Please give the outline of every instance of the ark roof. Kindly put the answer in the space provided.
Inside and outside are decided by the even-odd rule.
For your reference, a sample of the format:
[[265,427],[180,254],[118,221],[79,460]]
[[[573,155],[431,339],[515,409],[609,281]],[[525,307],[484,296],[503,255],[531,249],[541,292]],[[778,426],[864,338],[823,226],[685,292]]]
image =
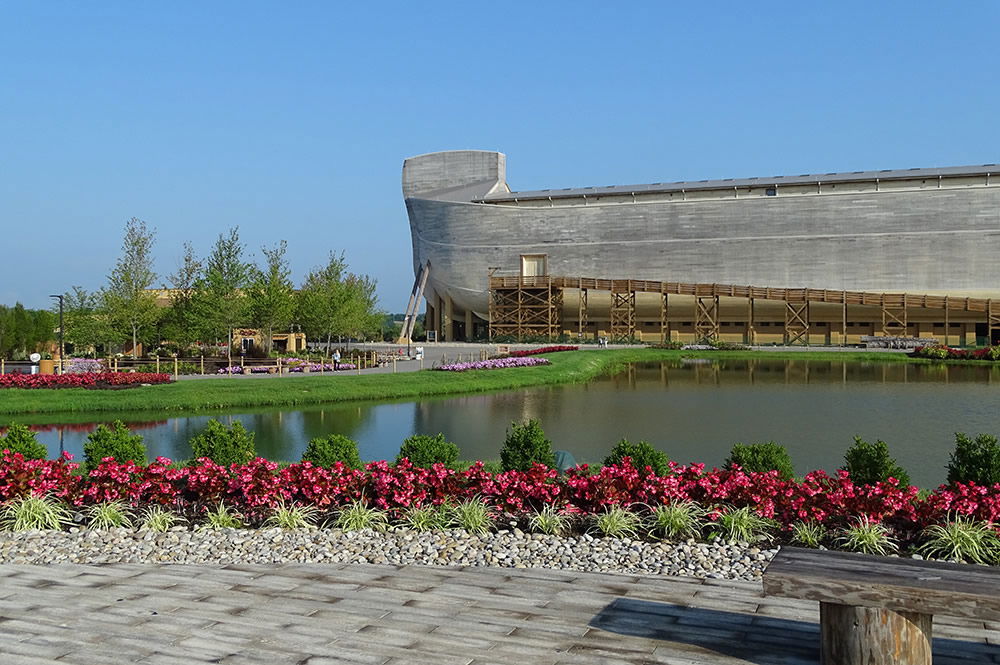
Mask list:
[[828,184],[860,181],[922,179],[943,177],[978,176],[1000,173],[1000,164],[987,164],[980,166],[967,166],[932,168],[916,168],[900,170],[862,171],[853,172],[727,179],[645,184],[506,192],[498,192],[473,200],[485,203],[532,199],[562,198],[587,196],[624,195],[635,193],[672,192],[771,186],[813,184],[817,183]]

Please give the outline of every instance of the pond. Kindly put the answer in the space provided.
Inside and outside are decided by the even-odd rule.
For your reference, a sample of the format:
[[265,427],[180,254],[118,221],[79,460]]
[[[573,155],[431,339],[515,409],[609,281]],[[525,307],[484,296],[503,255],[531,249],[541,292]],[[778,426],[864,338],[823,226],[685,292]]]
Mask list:
[[[834,470],[843,463],[843,454],[856,435],[871,441],[881,438],[919,486],[935,486],[942,482],[956,432],[1000,434],[1000,367],[755,359],[717,361],[682,361],[633,366],[624,371],[583,384],[533,388],[520,391],[386,403],[356,403],[322,407],[163,418],[150,413],[126,417],[127,425],[143,435],[150,454],[182,459],[190,456],[189,439],[201,431],[211,416],[228,423],[238,420],[255,433],[258,453],[273,460],[298,460],[310,438],[338,432],[357,440],[363,459],[394,459],[402,439],[415,433],[443,434],[461,447],[463,459],[497,459],[509,423],[537,417],[556,449],[568,450],[581,462],[600,462],[618,439],[647,440],[679,462],[702,461],[711,466],[722,463],[733,444],[773,440],[787,447],[800,474],[815,468]],[[80,457],[87,433],[108,416],[21,417],[15,420],[34,425],[53,456],[64,449]]]

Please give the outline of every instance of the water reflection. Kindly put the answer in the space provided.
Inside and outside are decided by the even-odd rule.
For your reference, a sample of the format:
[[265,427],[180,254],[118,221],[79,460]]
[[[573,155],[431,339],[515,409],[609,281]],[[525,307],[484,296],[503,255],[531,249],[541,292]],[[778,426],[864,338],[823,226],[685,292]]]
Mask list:
[[[632,366],[616,374],[578,385],[544,387],[520,391],[391,403],[360,403],[292,410],[271,409],[162,419],[162,413],[138,414],[127,424],[143,434],[151,454],[180,459],[190,456],[189,439],[205,428],[210,416],[229,424],[237,420],[256,433],[257,451],[269,459],[298,460],[309,439],[338,432],[358,441],[363,459],[394,458],[403,439],[415,433],[443,433],[461,446],[463,458],[496,458],[510,423],[538,418],[556,447],[569,450],[581,461],[599,461],[619,438],[644,439],[666,451],[673,460],[721,464],[733,443],[773,440],[787,446],[800,473],[813,468],[836,469],[854,436],[885,440],[918,485],[933,485],[942,482],[955,431],[1000,433],[999,399],[1000,367],[801,360],[783,361],[765,359],[679,362]],[[14,419],[35,426],[53,456],[61,447],[79,456],[87,433],[107,418],[106,414]]]

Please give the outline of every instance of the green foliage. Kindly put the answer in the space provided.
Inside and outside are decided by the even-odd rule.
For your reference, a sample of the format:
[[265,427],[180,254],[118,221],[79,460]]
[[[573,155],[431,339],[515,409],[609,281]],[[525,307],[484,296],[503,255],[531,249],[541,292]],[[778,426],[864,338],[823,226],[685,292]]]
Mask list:
[[310,529],[315,528],[315,524],[319,511],[316,507],[296,504],[286,504],[283,500],[274,510],[273,514],[265,521],[264,526],[285,529]]
[[45,446],[37,441],[36,435],[26,425],[11,423],[5,435],[0,440],[0,450],[9,450],[15,453],[19,453],[29,460],[40,460],[47,459],[48,452]]
[[437,463],[441,463],[451,468],[458,462],[459,449],[457,445],[445,440],[444,434],[440,433],[434,436],[426,435],[414,435],[405,439],[395,461],[399,463],[403,458],[407,458],[415,467],[428,468]]
[[151,290],[157,277],[154,271],[152,250],[155,232],[147,229],[145,222],[133,217],[126,224],[122,248],[122,255],[108,277],[108,285],[102,293],[103,306],[114,338],[120,341],[131,339],[132,357],[136,357],[137,346],[140,330],[154,325],[160,314],[155,295]]
[[532,419],[523,424],[512,423],[511,427],[501,450],[501,464],[505,471],[516,470],[525,471],[530,470],[533,464],[538,463],[551,467],[555,465],[555,456],[551,446],[551,442],[545,435],[538,420]]
[[146,464],[147,458],[147,452],[141,435],[132,433],[121,421],[115,421],[110,428],[102,424],[89,434],[83,447],[84,457],[84,469],[89,472],[98,466],[103,458],[112,457],[119,462],[133,461],[139,464]]
[[357,442],[342,434],[331,434],[325,437],[318,437],[310,440],[302,457],[303,462],[307,461],[317,466],[328,468],[332,467],[335,463],[340,462],[352,469],[361,469],[363,465],[358,449]]
[[554,505],[545,505],[541,510],[537,511],[530,517],[528,522],[529,528],[533,531],[554,536],[561,536],[565,534],[570,530],[571,522],[570,516],[557,510]]
[[996,437],[988,434],[980,434],[973,440],[963,433],[956,433],[956,446],[950,458],[947,477],[949,484],[974,482],[979,485],[990,486],[1000,482],[1000,446]]
[[898,550],[898,546],[892,538],[888,527],[879,522],[873,522],[866,516],[862,516],[853,520],[836,541],[838,545],[848,550],[868,554],[876,554],[885,556]]
[[176,514],[159,505],[151,505],[144,510],[140,516],[139,521],[139,529],[162,533],[168,531],[182,521],[182,518]]
[[201,528],[204,529],[240,529],[244,527],[244,522],[241,515],[238,512],[230,510],[225,504],[220,502],[214,509],[207,510],[205,514],[205,522]]
[[383,318],[383,314],[377,310],[377,300],[375,295],[376,281],[364,275],[357,275],[347,272],[347,265],[343,254],[337,255],[331,252],[326,265],[309,273],[303,282],[299,293],[297,318],[310,338],[329,343],[338,336],[360,337],[380,333]]
[[749,444],[735,443],[724,465],[727,470],[736,465],[749,472],[765,472],[777,470],[781,479],[790,481],[794,475],[794,470],[790,456],[786,448],[773,441]]
[[623,458],[627,456],[631,458],[633,467],[641,473],[645,472],[646,466],[650,467],[653,475],[662,476],[669,474],[669,457],[664,453],[656,449],[646,441],[640,441],[636,443],[631,443],[624,437],[613,447],[610,453],[604,460],[603,465],[608,466],[620,464]]
[[820,522],[813,520],[807,520],[803,521],[796,521],[792,526],[791,541],[796,544],[815,549],[818,549],[827,536],[827,531],[825,526]]
[[132,525],[128,508],[124,502],[120,500],[108,501],[91,506],[88,511],[89,526],[94,529],[105,529],[125,527],[129,529]]
[[246,464],[255,458],[254,432],[247,432],[241,422],[237,421],[227,428],[217,420],[211,419],[208,423],[205,431],[190,440],[193,456],[197,458],[208,457],[218,464],[228,467],[233,464]]
[[432,530],[445,528],[449,523],[450,516],[448,508],[443,505],[438,506],[430,505],[413,506],[404,513],[401,520],[403,526],[412,530],[422,532]]
[[593,523],[591,529],[606,537],[621,538],[636,538],[642,524],[642,518],[634,512],[619,506],[612,506],[593,516]]
[[286,257],[287,243],[282,239],[274,249],[262,248],[266,264],[263,270],[253,267],[250,272],[250,283],[246,293],[250,323],[261,331],[264,339],[264,353],[271,353],[273,334],[288,326],[292,322],[297,304],[293,286],[290,276],[291,272]]
[[689,500],[676,500],[667,504],[656,506],[653,510],[651,516],[652,525],[651,533],[662,537],[668,540],[680,540],[696,538],[701,534],[706,510],[699,505]]
[[385,531],[389,525],[389,521],[385,512],[368,506],[359,500],[347,505],[338,513],[334,521],[334,527],[347,531],[354,531],[368,529],[378,531]]
[[495,521],[490,506],[480,498],[471,498],[453,505],[450,509],[450,523],[475,535],[484,535],[492,529]]
[[177,271],[169,276],[170,296],[170,307],[162,314],[161,327],[162,338],[169,339],[181,349],[186,349],[198,341],[200,325],[195,308],[195,289],[202,271],[203,266],[196,256],[190,243],[185,241],[183,255]]
[[53,331],[57,324],[55,316],[50,311],[26,309],[21,303],[17,303],[12,307],[0,305],[0,356],[16,360],[23,360],[32,352],[43,349],[55,336]]
[[916,551],[931,558],[986,564],[996,563],[1000,556],[1000,543],[995,524],[979,521],[969,517],[957,516],[944,524],[928,526],[921,534],[927,540]]
[[65,503],[51,496],[33,496],[29,495],[13,499],[5,503],[0,510],[0,528],[11,531],[21,531],[45,529],[60,530],[65,526],[71,523],[71,511]]
[[852,481],[859,485],[872,485],[886,481],[891,477],[897,479],[900,487],[908,487],[910,483],[909,474],[889,455],[888,446],[884,441],[878,440],[874,443],[868,443],[856,435],[855,442],[845,453],[845,468],[849,473]]
[[751,507],[745,506],[738,509],[732,509],[726,510],[719,514],[716,521],[710,525],[710,539],[720,539],[727,542],[742,542],[751,543],[764,540],[770,540],[777,525],[776,521],[759,516]]
[[244,294],[249,282],[252,266],[243,257],[244,247],[240,240],[238,226],[228,230],[228,235],[220,234],[203,266],[203,272],[196,281],[191,302],[195,321],[199,322],[200,332],[204,342],[213,339],[228,340],[231,329],[246,323],[248,302]]

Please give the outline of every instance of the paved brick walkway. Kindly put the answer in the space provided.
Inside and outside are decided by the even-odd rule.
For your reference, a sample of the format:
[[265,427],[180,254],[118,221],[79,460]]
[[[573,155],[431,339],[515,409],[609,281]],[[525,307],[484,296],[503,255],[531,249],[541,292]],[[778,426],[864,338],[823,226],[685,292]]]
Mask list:
[[[794,665],[817,662],[818,611],[814,603],[761,598],[759,584],[683,578],[651,578],[535,570],[304,564],[279,566],[164,566],[132,565],[0,566],[0,664],[35,665],[43,663],[196,665],[203,663],[252,663],[310,665],[341,663],[466,665],[606,664],[670,663],[674,665]],[[1000,663],[1000,626],[935,617],[935,664]]]

